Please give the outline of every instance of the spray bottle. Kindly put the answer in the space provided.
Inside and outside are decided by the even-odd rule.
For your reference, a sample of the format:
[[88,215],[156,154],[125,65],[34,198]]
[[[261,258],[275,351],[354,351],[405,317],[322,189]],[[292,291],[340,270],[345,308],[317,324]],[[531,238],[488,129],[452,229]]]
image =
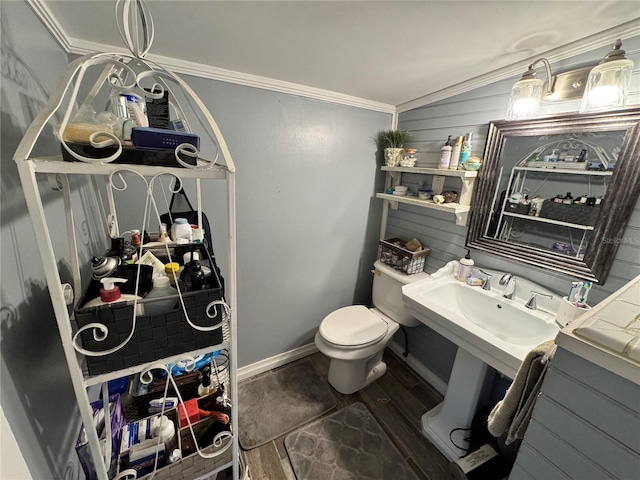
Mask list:
[[460,155],[459,168],[464,170],[464,163],[470,158],[471,154],[472,145],[471,144],[472,133],[470,131],[465,137],[463,142],[461,151]]

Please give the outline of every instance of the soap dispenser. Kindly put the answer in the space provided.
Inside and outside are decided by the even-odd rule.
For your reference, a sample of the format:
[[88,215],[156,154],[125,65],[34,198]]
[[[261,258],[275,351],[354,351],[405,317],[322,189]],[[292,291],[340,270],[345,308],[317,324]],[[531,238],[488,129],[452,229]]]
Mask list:
[[470,255],[470,250],[467,249],[467,253],[464,258],[461,258],[459,262],[460,263],[458,271],[456,275],[456,279],[465,282],[472,275],[472,271],[474,262]]
[[100,279],[100,281],[104,286],[100,290],[100,296],[91,300],[84,305],[84,307],[95,307],[112,303],[137,299],[141,300],[140,296],[129,294],[122,294],[116,283],[123,283],[127,282],[127,279],[114,277],[108,277]]

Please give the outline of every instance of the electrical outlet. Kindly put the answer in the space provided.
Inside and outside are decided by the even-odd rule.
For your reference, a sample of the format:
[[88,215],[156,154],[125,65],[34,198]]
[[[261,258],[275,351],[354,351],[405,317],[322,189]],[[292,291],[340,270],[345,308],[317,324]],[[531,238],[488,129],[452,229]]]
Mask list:
[[441,194],[444,188],[445,176],[438,175],[434,175],[433,177],[432,186],[433,194]]

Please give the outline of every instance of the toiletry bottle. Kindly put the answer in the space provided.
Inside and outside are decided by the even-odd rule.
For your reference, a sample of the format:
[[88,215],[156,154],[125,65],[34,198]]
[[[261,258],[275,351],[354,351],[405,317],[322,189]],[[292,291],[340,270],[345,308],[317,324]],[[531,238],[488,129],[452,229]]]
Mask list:
[[127,282],[127,279],[112,277],[101,278],[100,281],[104,286],[100,290],[100,296],[85,303],[84,307],[95,307],[112,303],[137,299],[141,299],[141,297],[130,294],[122,294],[116,283],[123,283]]
[[471,276],[474,263],[473,258],[472,260],[470,256],[470,252],[467,248],[467,253],[464,258],[461,258],[459,262],[460,263],[456,278],[461,281],[465,282]]
[[178,272],[180,268],[180,265],[176,262],[172,262],[170,263],[166,263],[165,266],[165,274],[166,274],[170,281],[171,286],[175,287],[176,285],[176,277],[178,276]]
[[564,204],[572,204],[573,202],[573,198],[571,194],[571,192],[567,192],[567,193],[562,202]]
[[451,158],[449,166],[449,170],[457,170],[459,164],[460,156],[461,151],[464,138],[463,136],[458,136],[455,143],[452,148]]
[[139,248],[141,245],[141,237],[140,230],[132,230],[131,233],[131,245],[136,248]]
[[198,259],[185,263],[182,273],[180,274],[181,288],[184,284],[184,289],[187,291],[193,291],[202,290],[205,285],[205,274]]
[[464,163],[470,158],[472,146],[471,142],[472,134],[470,131],[465,137],[463,142],[461,151],[460,155],[459,166],[460,169],[464,169]]
[[116,238],[111,238],[111,246],[110,250],[105,253],[105,257],[115,256],[121,258],[123,263],[135,263],[138,258],[138,254],[137,249],[129,245],[126,245],[123,237]]
[[439,169],[448,169],[450,163],[452,151],[451,140],[451,136],[448,136],[447,141],[441,149],[441,154],[438,166]]
[[[153,279],[153,287],[149,293],[145,296],[145,300],[154,299],[161,297],[169,297],[177,295],[178,291],[173,287],[172,287],[168,276],[160,276]],[[145,311],[147,315],[163,314],[174,309],[178,302],[177,298],[165,298],[165,299],[147,303],[145,301]]]
[[211,369],[208,365],[203,368],[202,373],[202,381],[198,388],[197,392],[199,397],[202,397],[214,392],[216,387],[211,383]]

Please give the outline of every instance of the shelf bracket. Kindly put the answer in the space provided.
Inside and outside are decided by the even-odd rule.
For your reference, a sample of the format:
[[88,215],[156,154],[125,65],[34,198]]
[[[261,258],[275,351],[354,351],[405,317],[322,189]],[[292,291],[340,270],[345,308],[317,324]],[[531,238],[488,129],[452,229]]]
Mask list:
[[455,214],[456,218],[456,225],[465,226],[467,225],[469,211],[465,211],[463,212],[459,212]]
[[476,177],[470,177],[468,178],[461,178],[462,187],[459,199],[460,206],[461,205],[471,206],[471,200]]

